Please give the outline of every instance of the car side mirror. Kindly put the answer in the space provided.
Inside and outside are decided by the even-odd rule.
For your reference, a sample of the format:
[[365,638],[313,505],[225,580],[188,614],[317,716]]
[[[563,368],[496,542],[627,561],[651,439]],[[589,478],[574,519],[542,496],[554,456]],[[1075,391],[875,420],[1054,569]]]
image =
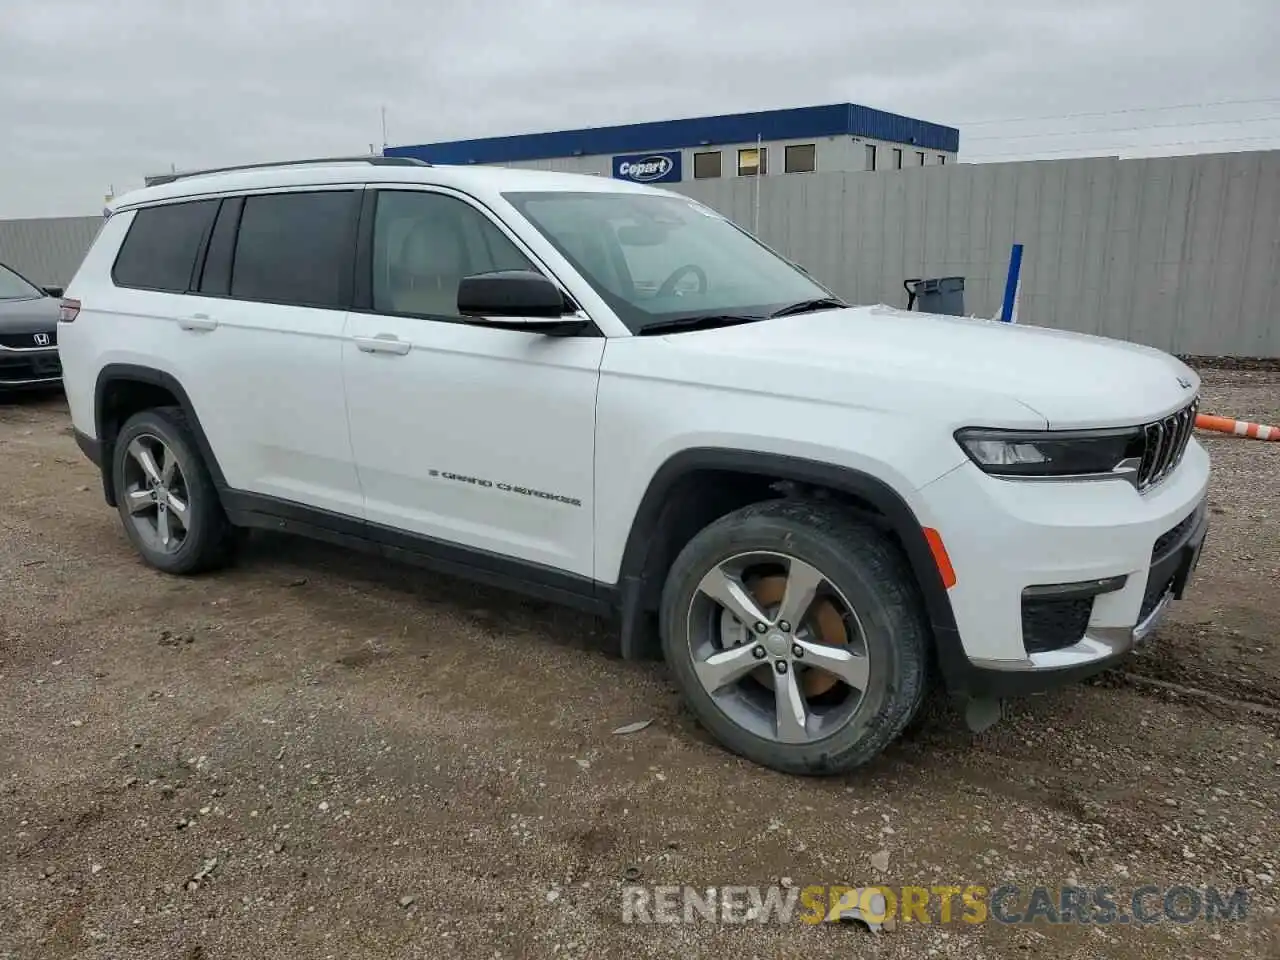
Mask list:
[[555,335],[568,335],[582,328],[587,321],[572,315],[576,309],[556,284],[539,272],[528,270],[504,270],[466,276],[458,283],[457,306],[462,317],[474,323]]
[[64,291],[64,287],[58,286],[46,286],[41,288],[43,292],[50,297],[59,298],[63,296]]

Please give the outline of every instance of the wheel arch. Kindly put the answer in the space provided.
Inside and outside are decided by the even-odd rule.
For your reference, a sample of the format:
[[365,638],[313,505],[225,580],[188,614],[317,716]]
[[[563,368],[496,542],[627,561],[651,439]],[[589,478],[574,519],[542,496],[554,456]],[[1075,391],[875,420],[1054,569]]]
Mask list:
[[225,478],[204,432],[194,405],[178,379],[166,371],[144,365],[113,363],[103,367],[96,380],[94,394],[94,410],[95,430],[101,448],[103,489],[107,504],[116,506],[116,493],[112,466],[115,440],[123,423],[131,416],[141,410],[170,405],[179,407],[183,412],[194,435],[201,456],[219,493],[225,489]]
[[959,638],[948,594],[924,528],[903,496],[884,480],[860,470],[788,455],[727,448],[690,448],[672,455],[654,474],[637,509],[625,544],[618,580],[622,656],[630,660],[653,656],[655,636],[646,623],[674,555],[690,538],[681,512],[699,515],[698,506],[688,507],[687,490],[707,487],[698,481],[709,475],[737,479],[739,487],[722,500],[720,514],[768,497],[795,495],[834,495],[876,522],[901,544],[922,597],[944,670]]

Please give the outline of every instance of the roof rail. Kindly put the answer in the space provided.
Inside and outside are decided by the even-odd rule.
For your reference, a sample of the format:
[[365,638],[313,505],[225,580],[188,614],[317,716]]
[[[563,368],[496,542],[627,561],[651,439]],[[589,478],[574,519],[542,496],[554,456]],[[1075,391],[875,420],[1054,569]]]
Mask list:
[[205,169],[144,177],[144,185],[148,187],[171,183],[184,178],[226,172],[296,166],[351,162],[363,162],[378,166],[431,166],[427,162],[410,157],[372,155],[358,155],[256,163]]

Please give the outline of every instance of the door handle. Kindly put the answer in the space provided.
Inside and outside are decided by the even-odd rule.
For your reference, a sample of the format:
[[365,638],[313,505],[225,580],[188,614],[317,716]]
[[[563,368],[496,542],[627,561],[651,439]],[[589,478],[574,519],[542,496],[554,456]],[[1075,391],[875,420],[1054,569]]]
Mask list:
[[409,353],[412,347],[412,342],[401,340],[394,335],[385,333],[372,337],[354,337],[353,339],[359,350],[368,353],[385,353],[399,355],[405,355]]
[[218,321],[201,312],[187,317],[181,318],[177,321],[181,329],[191,331],[206,331],[215,329],[218,325]]

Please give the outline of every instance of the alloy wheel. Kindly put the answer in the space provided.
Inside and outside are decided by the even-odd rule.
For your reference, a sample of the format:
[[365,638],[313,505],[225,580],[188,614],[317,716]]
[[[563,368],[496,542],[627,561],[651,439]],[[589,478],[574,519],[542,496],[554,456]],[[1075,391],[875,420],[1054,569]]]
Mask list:
[[124,497],[128,507],[129,518],[147,546],[155,551],[167,554],[177,553],[185,542],[189,527],[189,494],[185,476],[174,452],[159,438],[150,434],[140,434],[129,443],[124,462]]
[[860,705],[869,682],[869,664],[865,634],[851,603],[819,569],[798,558],[781,552],[757,551],[733,556],[712,567],[702,578],[688,608],[689,650],[697,679],[719,709],[739,726],[760,737],[785,744],[806,744],[825,738],[848,723]]

